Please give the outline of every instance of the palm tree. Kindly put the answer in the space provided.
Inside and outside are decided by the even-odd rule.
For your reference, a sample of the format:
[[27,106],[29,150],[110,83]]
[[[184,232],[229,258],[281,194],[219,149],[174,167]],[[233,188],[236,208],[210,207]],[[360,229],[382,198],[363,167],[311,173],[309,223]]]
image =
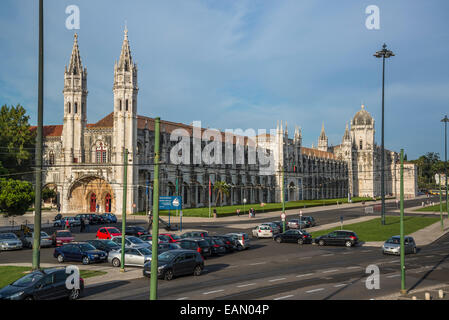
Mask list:
[[216,196],[217,202],[219,198],[220,200],[220,206],[222,206],[223,198],[223,196],[224,194],[228,196],[230,195],[230,186],[224,181],[217,181],[214,185],[213,189],[216,193]]

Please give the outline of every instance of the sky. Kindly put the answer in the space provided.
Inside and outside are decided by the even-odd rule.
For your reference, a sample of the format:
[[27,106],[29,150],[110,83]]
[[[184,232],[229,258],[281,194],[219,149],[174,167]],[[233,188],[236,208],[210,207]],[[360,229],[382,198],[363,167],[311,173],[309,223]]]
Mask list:
[[[124,28],[126,23],[133,58],[138,67],[138,114],[186,124],[201,120],[203,127],[222,129],[275,129],[278,120],[287,121],[289,134],[292,138],[296,124],[302,128],[304,147],[316,146],[323,122],[330,146],[340,144],[347,124],[363,104],[376,121],[376,142],[380,144],[381,116],[382,61],[372,56],[385,42],[396,55],[386,61],[385,92],[385,148],[398,152],[402,147],[410,160],[428,152],[437,152],[444,158],[444,126],[440,121],[449,110],[449,2],[445,0],[420,1],[354,0],[331,1],[325,0],[173,0],[168,1],[126,0],[44,0],[44,69],[44,125],[63,124],[63,84],[64,66],[69,63],[74,33],[77,32],[82,63],[88,70],[88,87],[87,114],[89,123],[94,123],[113,111],[113,67],[120,54]],[[32,125],[37,123],[38,37],[38,0],[0,0],[0,105],[23,105],[30,116]],[[80,30],[66,29],[66,7],[74,4],[80,9]],[[370,4],[379,7],[379,30],[369,30],[365,23],[369,15],[365,11]]]

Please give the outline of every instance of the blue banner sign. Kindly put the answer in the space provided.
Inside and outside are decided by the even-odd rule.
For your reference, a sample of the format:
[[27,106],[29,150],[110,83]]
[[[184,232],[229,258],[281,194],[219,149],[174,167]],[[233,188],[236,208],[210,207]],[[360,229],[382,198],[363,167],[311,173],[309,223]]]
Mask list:
[[182,208],[182,197],[180,196],[160,196],[159,199],[159,210],[181,210]]

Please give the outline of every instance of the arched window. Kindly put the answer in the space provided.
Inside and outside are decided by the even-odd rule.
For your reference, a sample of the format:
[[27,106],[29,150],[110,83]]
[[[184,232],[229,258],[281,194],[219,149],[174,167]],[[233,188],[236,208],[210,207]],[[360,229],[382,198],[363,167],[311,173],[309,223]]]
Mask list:
[[76,115],[78,110],[78,106],[77,102],[75,102],[74,107],[74,112]]
[[72,103],[68,102],[68,112],[70,115],[71,111],[71,104]]
[[107,151],[104,147],[102,142],[100,142],[96,149],[96,162],[99,163],[106,163],[107,161]]
[[362,150],[363,148],[363,142],[361,139],[359,142],[359,149]]
[[128,111],[128,100],[126,100],[126,111]]
[[55,163],[55,156],[53,151],[50,151],[49,156],[49,165],[54,165]]
[[122,100],[119,100],[119,110],[122,111]]

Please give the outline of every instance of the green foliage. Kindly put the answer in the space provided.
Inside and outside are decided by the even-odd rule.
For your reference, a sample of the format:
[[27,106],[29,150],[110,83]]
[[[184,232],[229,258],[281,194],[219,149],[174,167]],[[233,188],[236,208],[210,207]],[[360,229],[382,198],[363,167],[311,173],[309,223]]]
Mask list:
[[0,210],[5,212],[9,215],[23,215],[34,201],[34,192],[32,184],[26,181],[17,180],[9,179],[0,179]]
[[30,130],[29,118],[26,114],[26,110],[20,105],[8,107],[7,105],[3,105],[0,110],[0,160],[2,167],[8,171],[8,173],[18,173],[31,170],[29,170],[33,163],[35,139],[36,135],[35,132]]
[[444,161],[441,161],[438,153],[429,152],[424,155],[420,157],[416,160],[410,161],[418,166],[418,189],[429,189],[434,188],[436,184],[435,179],[435,174],[441,173],[445,173],[445,169],[446,169]]
[[45,201],[56,198],[56,193],[54,189],[51,189],[47,187],[46,187],[42,189],[42,199]]
[[220,199],[220,207],[222,204],[223,200],[223,196],[225,195],[229,196],[230,192],[230,186],[224,181],[218,181],[214,184],[214,188],[213,189],[216,193],[216,198],[217,200]]

